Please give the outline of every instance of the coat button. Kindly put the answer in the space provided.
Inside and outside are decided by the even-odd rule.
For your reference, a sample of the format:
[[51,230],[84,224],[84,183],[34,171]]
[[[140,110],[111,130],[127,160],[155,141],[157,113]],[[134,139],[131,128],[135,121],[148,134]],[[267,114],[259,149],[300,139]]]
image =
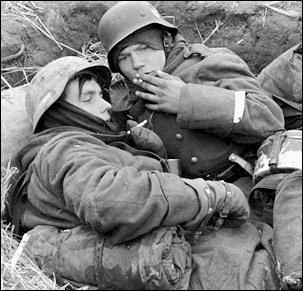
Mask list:
[[183,136],[182,135],[178,133],[177,135],[176,133],[176,139],[178,140],[182,140],[183,138]]
[[192,157],[191,159],[191,163],[196,164],[198,161],[197,157]]

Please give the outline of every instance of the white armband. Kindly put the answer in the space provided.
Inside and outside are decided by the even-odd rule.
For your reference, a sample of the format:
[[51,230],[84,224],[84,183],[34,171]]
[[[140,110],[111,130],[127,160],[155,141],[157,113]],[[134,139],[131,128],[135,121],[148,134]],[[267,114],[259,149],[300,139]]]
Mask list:
[[233,123],[238,123],[242,120],[244,112],[245,106],[245,91],[235,91],[235,105],[234,112]]

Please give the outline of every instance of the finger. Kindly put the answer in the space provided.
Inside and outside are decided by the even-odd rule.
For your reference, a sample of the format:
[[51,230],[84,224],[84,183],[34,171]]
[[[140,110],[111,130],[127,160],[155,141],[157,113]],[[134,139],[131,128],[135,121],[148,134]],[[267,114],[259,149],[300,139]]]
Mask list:
[[152,93],[157,94],[159,93],[159,88],[156,86],[147,82],[148,81],[145,81],[139,78],[135,78],[134,80],[133,78],[133,83],[136,85],[140,86],[141,88],[146,90]]
[[131,128],[136,126],[137,124],[138,126],[138,122],[137,122],[133,120],[127,120],[126,122],[126,126],[128,130]]
[[163,79],[170,80],[178,79],[178,77],[174,76],[171,75],[167,73],[160,70],[157,70],[156,73],[158,77]]
[[156,95],[140,91],[137,91],[135,92],[136,96],[137,96],[143,99],[151,102],[158,103],[159,101],[159,97]]
[[162,109],[160,105],[158,104],[145,104],[145,107],[153,111],[162,111]]
[[162,87],[163,85],[163,79],[158,77],[159,76],[155,76],[150,74],[137,74],[136,77],[137,78],[142,80],[146,82],[154,85],[158,87]]
[[130,128],[129,132],[131,133],[129,134],[135,138],[138,138],[138,135],[139,137],[142,131],[142,128],[140,127],[133,126],[135,127]]

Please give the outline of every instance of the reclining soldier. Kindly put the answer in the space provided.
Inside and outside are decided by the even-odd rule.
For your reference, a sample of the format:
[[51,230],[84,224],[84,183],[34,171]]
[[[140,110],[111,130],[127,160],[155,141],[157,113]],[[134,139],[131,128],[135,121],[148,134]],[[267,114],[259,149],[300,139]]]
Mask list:
[[[37,73],[29,85],[26,97],[26,107],[33,126],[33,135],[19,151],[14,161],[21,173],[11,200],[9,212],[16,230],[20,235],[29,230],[28,248],[45,270],[57,274],[57,279],[64,278],[103,288],[125,288],[180,289],[189,287],[192,268],[190,246],[179,230],[183,229],[191,234],[200,233],[204,230],[215,230],[208,239],[217,231],[219,242],[227,232],[231,232],[229,256],[232,249],[238,254],[242,243],[243,254],[257,264],[255,251],[257,244],[263,261],[267,262],[271,270],[256,272],[256,277],[266,281],[269,286],[275,286],[274,264],[266,248],[262,248],[258,229],[248,222],[249,208],[246,197],[237,186],[223,181],[208,181],[201,178],[193,179],[182,178],[169,172],[165,159],[165,150],[160,138],[146,128],[132,127],[129,132],[117,132],[116,127],[110,116],[111,105],[107,102],[111,75],[105,66],[90,63],[78,57],[62,57],[48,64]],[[227,221],[236,228],[225,229],[222,233],[218,230]],[[156,152],[136,149],[125,142],[150,149],[155,148]],[[238,260],[238,272],[248,263]],[[206,248],[212,246],[211,241],[200,245]],[[248,252],[244,242],[250,244],[252,251]],[[247,283],[245,271],[240,281]],[[238,273],[230,280],[238,280]]]

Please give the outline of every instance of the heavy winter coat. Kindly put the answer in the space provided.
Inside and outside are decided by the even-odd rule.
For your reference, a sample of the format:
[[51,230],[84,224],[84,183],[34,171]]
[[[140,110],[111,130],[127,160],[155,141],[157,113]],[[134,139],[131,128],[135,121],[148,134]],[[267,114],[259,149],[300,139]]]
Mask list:
[[[242,154],[247,153],[254,145],[258,144],[275,131],[285,127],[281,108],[261,89],[260,85],[243,60],[231,51],[225,48],[209,48],[201,44],[196,44],[189,46],[184,44],[183,49],[178,55],[173,48],[167,57],[170,61],[166,63],[164,71],[174,76],[180,77],[186,84],[181,91],[178,114],[174,115],[161,112],[153,112],[144,107],[145,101],[140,100],[126,113],[138,121],[146,119],[150,122],[149,127],[160,136],[166,147],[169,158],[179,158],[182,163],[183,176],[192,177],[216,178],[217,174],[228,168],[232,164],[228,159],[231,153]],[[115,111],[122,112],[127,99],[135,100],[133,92],[141,89],[129,83],[129,91],[120,88],[118,84],[114,84],[111,96]],[[245,99],[243,115],[236,122],[234,119],[236,94],[236,92],[245,91]],[[176,44],[182,47],[182,38]]]
[[[186,181],[176,175],[164,172],[161,159],[153,153],[137,150],[120,141],[122,136],[113,136],[98,134],[93,134],[77,129],[72,130],[62,127],[44,131],[34,136],[19,153],[21,169],[28,169],[29,181],[24,194],[28,196],[21,218],[22,225],[29,229],[39,225],[52,225],[62,229],[71,228],[82,224],[90,226],[94,231],[103,234],[115,244],[127,241],[146,233],[158,226],[174,226],[180,224],[188,228],[197,228],[205,216],[215,211],[213,208],[209,213],[209,202],[205,193],[209,191],[224,198],[227,190],[221,182],[205,181],[201,179]],[[233,195],[243,195],[237,187],[230,185]],[[242,199],[237,205],[247,201]],[[247,209],[246,203],[241,210]],[[104,141],[112,143],[108,146]]]

